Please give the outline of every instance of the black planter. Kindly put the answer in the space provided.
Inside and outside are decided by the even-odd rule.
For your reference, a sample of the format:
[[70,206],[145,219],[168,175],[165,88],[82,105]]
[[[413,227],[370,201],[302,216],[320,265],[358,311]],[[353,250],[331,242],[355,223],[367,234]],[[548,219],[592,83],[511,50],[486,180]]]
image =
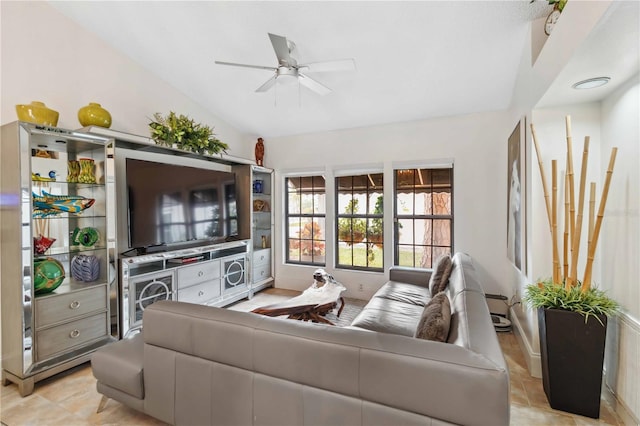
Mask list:
[[565,310],[538,308],[538,319],[544,391],[552,408],[593,418],[599,418],[607,318],[603,315],[599,316],[601,323],[591,315],[586,323],[583,315]]

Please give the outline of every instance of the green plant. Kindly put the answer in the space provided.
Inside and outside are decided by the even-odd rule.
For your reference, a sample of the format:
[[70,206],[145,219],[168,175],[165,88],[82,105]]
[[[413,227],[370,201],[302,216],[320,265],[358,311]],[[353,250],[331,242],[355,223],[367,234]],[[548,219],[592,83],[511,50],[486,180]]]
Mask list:
[[589,316],[593,316],[600,321],[597,315],[603,314],[608,317],[615,316],[619,310],[619,306],[617,302],[607,296],[605,292],[594,287],[590,287],[587,291],[582,291],[582,283],[578,283],[567,288],[564,284],[555,284],[551,278],[546,280],[526,287],[525,294],[523,299],[528,306],[535,308],[546,308],[567,310],[579,313],[585,316],[585,323]]
[[[554,5],[561,13],[568,0],[547,0],[549,5]],[[530,3],[533,3],[537,0],[531,0]]]
[[[368,229],[368,235],[367,237],[369,241],[376,244],[382,244],[383,228],[383,219],[378,217],[371,220],[370,225]],[[383,196],[378,196],[374,208],[373,214],[379,215],[383,215]]]
[[[565,181],[565,220],[563,244],[562,250],[564,254],[564,269],[561,264],[559,242],[557,196],[557,160],[552,160],[551,197],[549,193],[542,160],[538,161],[545,200],[545,204],[552,242],[552,277],[538,284],[526,286],[524,299],[527,304],[535,308],[554,308],[577,312],[584,315],[586,321],[590,315],[603,314],[610,317],[618,312],[619,305],[602,291],[591,287],[592,267],[604,213],[617,151],[616,147],[612,148],[597,216],[595,216],[595,183],[591,183],[587,249],[587,259],[583,281],[578,280],[577,270],[584,210],[587,163],[589,148],[589,137],[585,137],[578,191],[575,191],[573,165],[573,160],[571,156],[571,123],[570,116],[566,116],[565,121],[567,140],[567,173]],[[540,160],[540,150],[533,122],[530,127],[537,156]]]
[[[338,234],[339,240],[346,242],[349,245],[361,242],[366,237],[367,228],[366,219],[358,218],[343,218],[338,218]],[[347,205],[345,211],[346,214],[357,214],[359,209],[358,205],[359,201],[356,199],[351,199]]]
[[197,123],[192,119],[182,114],[178,115],[171,111],[165,118],[159,113],[154,113],[154,119],[149,124],[152,139],[159,145],[173,146],[174,144],[180,149],[201,154],[216,154],[222,152],[226,152],[229,146],[216,138],[211,127]]

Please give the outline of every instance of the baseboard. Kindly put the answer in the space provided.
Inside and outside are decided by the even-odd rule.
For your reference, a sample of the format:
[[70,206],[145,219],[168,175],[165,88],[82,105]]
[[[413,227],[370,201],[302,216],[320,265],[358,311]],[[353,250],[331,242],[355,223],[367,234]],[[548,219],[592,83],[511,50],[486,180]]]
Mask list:
[[636,418],[624,403],[618,399],[613,391],[608,387],[603,379],[602,393],[602,397],[608,402],[611,407],[621,419],[624,425],[640,425],[640,419]]
[[527,367],[531,376],[538,378],[542,377],[540,352],[534,351],[525,335],[516,313],[510,307],[510,315],[509,317],[512,323],[512,328],[517,341],[524,356]]

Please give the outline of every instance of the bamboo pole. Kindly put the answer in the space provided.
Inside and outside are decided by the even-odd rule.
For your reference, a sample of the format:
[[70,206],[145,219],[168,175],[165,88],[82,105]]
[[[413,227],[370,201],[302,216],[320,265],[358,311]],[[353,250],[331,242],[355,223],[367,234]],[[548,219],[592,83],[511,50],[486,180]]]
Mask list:
[[611,151],[610,159],[607,171],[604,185],[602,193],[592,237],[592,241],[588,248],[587,264],[586,265],[584,278],[582,288],[582,292],[585,292],[589,290],[591,286],[591,281],[593,261],[603,218],[609,189],[617,152],[617,147],[613,147]]
[[537,157],[538,159],[538,163],[541,176],[542,183],[545,203],[549,226],[551,231],[552,224],[551,213],[551,209],[549,197],[549,193],[547,183],[544,167],[538,143],[534,125],[532,122],[530,125],[531,130]]
[[588,232],[588,241],[587,248],[591,246],[593,236],[593,232],[595,215],[595,206],[596,190],[596,186],[595,182],[591,182],[590,185],[589,211]]
[[576,282],[578,273],[577,268],[578,260],[580,248],[581,234],[583,219],[584,199],[587,169],[590,137],[586,135],[584,142],[581,168],[578,204],[578,209],[575,226],[575,232],[572,236],[572,254],[570,274],[570,280],[572,285]]
[[[573,160],[572,149],[571,117],[568,114],[565,118],[566,130],[567,154],[567,171],[569,178],[570,215],[570,233],[572,239],[575,234],[575,205],[574,182]],[[573,251],[573,245],[571,248],[571,258],[575,258]]]
[[569,270],[568,246],[569,238],[569,211],[568,180],[568,176],[565,171],[564,188],[564,227],[563,250],[563,261],[564,259],[563,268],[563,275],[566,283],[568,283],[567,279]]
[[553,283],[559,283],[560,275],[560,266],[558,249],[557,230],[557,160],[552,160],[552,201],[551,199],[552,209],[551,215],[552,221],[552,234],[553,256]]

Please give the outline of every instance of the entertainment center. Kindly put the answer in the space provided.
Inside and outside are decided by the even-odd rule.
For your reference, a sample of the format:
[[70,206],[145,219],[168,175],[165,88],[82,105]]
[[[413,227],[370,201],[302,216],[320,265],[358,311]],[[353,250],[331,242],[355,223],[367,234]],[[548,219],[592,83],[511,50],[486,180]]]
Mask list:
[[[273,284],[271,245],[273,218],[271,209],[254,210],[255,200],[260,197],[264,205],[271,205],[272,170],[256,166],[251,161],[223,154],[216,156],[200,155],[156,145],[147,138],[113,132],[93,126],[87,130],[91,133],[110,134],[115,140],[116,193],[119,197],[117,223],[120,260],[120,336],[126,337],[140,328],[144,309],[157,300],[175,300],[215,306],[224,306],[251,296],[257,291]],[[264,183],[261,193],[254,192],[253,182],[259,179]]]
[[2,228],[1,262],[2,308],[2,383],[16,382],[22,397],[31,394],[35,383],[90,359],[91,353],[104,344],[126,337],[140,329],[144,309],[156,301],[165,299],[216,306],[225,306],[273,284],[273,170],[257,166],[253,161],[224,154],[201,155],[155,144],[151,139],[93,126],[74,131],[22,122],[14,122],[2,126],[0,153],[5,160],[18,166],[2,168],[0,193],[4,200],[0,213]]
[[121,272],[123,293],[122,298],[123,332],[124,338],[141,327],[143,310],[149,305],[159,300],[172,300],[216,306],[224,306],[249,296],[249,286],[247,269],[249,249],[246,241],[237,241],[201,247],[145,255],[121,259]]

